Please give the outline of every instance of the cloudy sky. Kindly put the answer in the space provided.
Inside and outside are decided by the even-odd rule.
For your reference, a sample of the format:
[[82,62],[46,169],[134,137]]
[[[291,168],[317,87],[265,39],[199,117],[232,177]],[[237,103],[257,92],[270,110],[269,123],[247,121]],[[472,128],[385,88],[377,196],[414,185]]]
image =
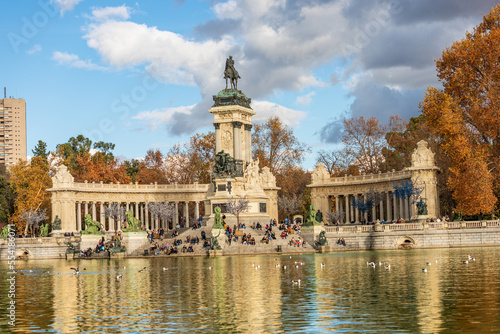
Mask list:
[[278,0],[180,1],[35,0],[3,2],[4,15],[1,21],[1,67],[0,86],[7,87],[7,96],[26,99],[29,153],[40,139],[47,142],[50,149],[81,133],[95,141],[102,140],[116,144],[115,153],[125,158],[143,157],[149,148],[157,148],[165,152],[175,143],[185,141],[194,133],[212,131],[212,115],[207,111],[213,103],[212,96],[225,87],[223,72],[226,57],[232,54],[241,77],[238,87],[253,101],[252,106],[257,113],[252,121],[260,122],[275,114],[293,128],[300,140],[311,145],[313,151],[304,164],[307,169],[313,167],[317,150],[331,148],[338,143],[344,117],[375,116],[383,122],[396,113],[405,119],[418,115],[418,106],[428,85],[437,86],[434,59],[439,58],[443,49],[465,36],[497,2],[461,0],[372,0]]

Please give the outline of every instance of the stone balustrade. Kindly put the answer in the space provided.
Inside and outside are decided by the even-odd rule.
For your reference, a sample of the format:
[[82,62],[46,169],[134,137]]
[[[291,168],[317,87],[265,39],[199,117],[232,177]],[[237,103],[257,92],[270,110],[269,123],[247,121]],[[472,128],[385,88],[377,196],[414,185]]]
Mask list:
[[328,233],[334,233],[338,234],[345,233],[357,233],[374,232],[378,231],[382,232],[397,231],[411,231],[434,230],[472,229],[483,228],[496,228],[500,227],[500,220],[492,220],[488,221],[478,221],[456,222],[440,222],[418,223],[391,224],[369,225],[341,226],[325,226],[325,231]]

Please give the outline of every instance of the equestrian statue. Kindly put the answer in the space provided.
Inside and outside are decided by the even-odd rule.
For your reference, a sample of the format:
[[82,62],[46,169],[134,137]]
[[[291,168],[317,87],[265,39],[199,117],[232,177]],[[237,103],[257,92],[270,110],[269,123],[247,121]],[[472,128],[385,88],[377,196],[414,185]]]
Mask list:
[[234,61],[231,55],[229,57],[226,61],[225,69],[224,73],[224,77],[226,81],[226,89],[228,89],[228,78],[229,80],[231,85],[231,89],[237,90],[237,87],[238,79],[241,78],[236,70],[234,66]]

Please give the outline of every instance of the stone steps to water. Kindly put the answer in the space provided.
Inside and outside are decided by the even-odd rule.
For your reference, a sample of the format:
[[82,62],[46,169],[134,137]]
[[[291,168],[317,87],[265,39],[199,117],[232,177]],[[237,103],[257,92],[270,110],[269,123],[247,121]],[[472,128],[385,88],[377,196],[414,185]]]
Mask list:
[[[222,246],[224,254],[242,254],[286,252],[287,253],[305,253],[316,252],[312,245],[306,244],[306,248],[302,246],[298,247],[292,246],[289,243],[292,238],[297,239],[301,234],[291,234],[285,239],[280,238],[281,231],[275,228],[274,231],[278,238],[274,240],[269,241],[269,244],[262,243],[261,240],[265,234],[265,229],[258,230],[249,228],[245,229],[241,229],[242,233],[249,234],[255,238],[256,244],[254,245],[243,244],[241,235],[237,243],[232,241],[230,245],[226,237]],[[203,241],[201,238],[201,232],[204,231],[209,240],[212,232],[211,226],[203,226],[199,229],[185,228],[179,229],[179,235],[175,237],[171,237],[171,233],[166,234],[165,240],[156,239],[152,242],[156,242],[161,246],[168,243],[171,247],[176,239],[181,239],[183,243],[177,247],[178,251],[176,255],[185,256],[207,255],[208,249],[203,247]],[[147,238],[142,246],[130,256],[144,256],[144,250],[148,250],[153,246]],[[198,237],[200,240],[200,244],[186,244],[185,241],[188,236],[194,238]],[[182,248],[185,244],[187,247],[191,245],[194,251],[190,253],[187,252],[183,253]],[[225,235],[223,229],[220,234]]]

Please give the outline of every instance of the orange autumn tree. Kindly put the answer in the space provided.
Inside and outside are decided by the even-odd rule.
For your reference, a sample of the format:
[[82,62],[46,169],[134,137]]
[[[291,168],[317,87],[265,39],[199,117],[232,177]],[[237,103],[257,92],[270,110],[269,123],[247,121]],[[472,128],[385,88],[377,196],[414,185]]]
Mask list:
[[15,224],[18,232],[24,231],[25,234],[28,228],[26,220],[21,219],[22,214],[31,210],[36,211],[45,210],[46,216],[50,218],[51,202],[50,192],[45,191],[52,186],[52,181],[49,172],[49,164],[40,157],[32,157],[31,162],[21,160],[10,168],[11,175],[10,184],[13,190],[16,194],[15,203],[15,210],[10,222]]
[[453,194],[457,210],[469,215],[492,212],[499,196],[500,178],[500,68],[499,64],[500,54],[500,4],[483,17],[482,21],[471,33],[467,32],[465,38],[443,51],[442,57],[436,61],[436,65],[439,79],[443,85],[442,89],[429,87],[420,106],[432,131],[438,136],[444,153],[448,156],[450,163],[450,174],[448,185]]
[[267,166],[275,175],[281,173],[291,167],[299,165],[304,159],[306,154],[310,152],[310,147],[304,143],[302,143],[294,136],[293,129],[283,123],[278,116],[272,116],[265,122],[261,124],[254,124],[252,137],[253,159],[259,159],[259,168]]

